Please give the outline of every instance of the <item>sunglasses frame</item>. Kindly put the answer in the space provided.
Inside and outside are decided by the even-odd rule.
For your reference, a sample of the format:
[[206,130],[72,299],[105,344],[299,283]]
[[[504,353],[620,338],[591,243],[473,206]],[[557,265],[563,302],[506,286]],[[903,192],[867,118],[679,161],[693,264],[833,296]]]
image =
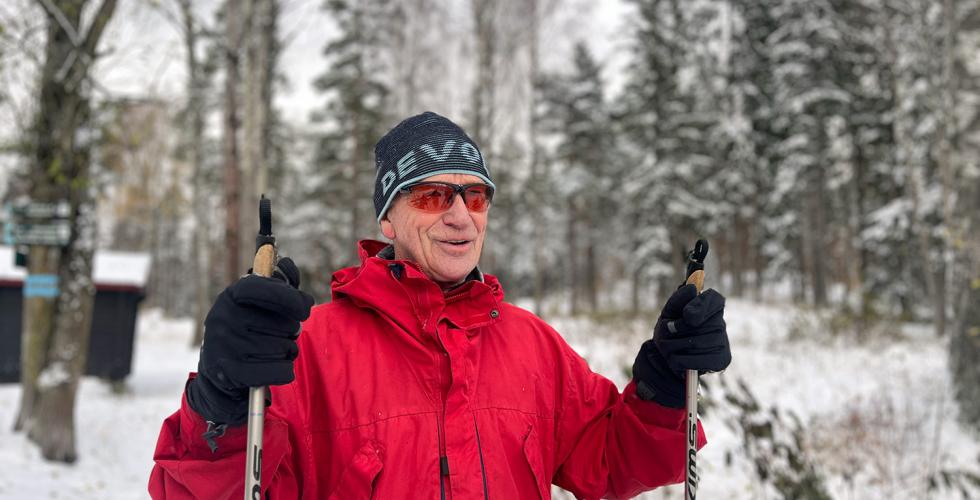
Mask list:
[[[407,185],[399,189],[399,194],[410,195],[413,188],[426,186],[437,185],[448,187],[453,190],[452,196],[448,198],[449,202],[448,206],[438,211],[429,211],[413,206],[409,201],[409,206],[416,210],[422,211],[428,213],[439,213],[447,211],[452,205],[457,195],[462,197],[464,204],[468,211],[479,213],[485,212],[489,210],[495,190],[491,185],[482,182],[463,184],[463,185],[437,181],[424,181]],[[477,186],[486,188],[486,210],[480,211],[471,210],[467,202],[467,190]]]

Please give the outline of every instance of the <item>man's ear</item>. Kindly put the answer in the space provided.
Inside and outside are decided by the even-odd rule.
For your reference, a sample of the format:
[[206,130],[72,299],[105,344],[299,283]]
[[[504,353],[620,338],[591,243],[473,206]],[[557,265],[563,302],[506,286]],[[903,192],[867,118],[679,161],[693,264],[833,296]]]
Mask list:
[[386,214],[381,220],[380,223],[382,233],[387,239],[391,240],[395,240],[395,231],[394,226]]

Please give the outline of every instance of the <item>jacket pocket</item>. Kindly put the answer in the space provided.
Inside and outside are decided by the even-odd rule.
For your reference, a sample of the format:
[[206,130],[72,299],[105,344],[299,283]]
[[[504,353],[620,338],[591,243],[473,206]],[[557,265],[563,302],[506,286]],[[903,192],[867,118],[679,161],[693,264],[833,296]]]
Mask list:
[[342,474],[338,483],[329,496],[329,500],[370,500],[374,487],[374,483],[383,468],[383,464],[381,460],[381,447],[376,441],[369,441],[358,450]]
[[525,457],[533,475],[540,500],[548,500],[551,498],[550,493],[550,478],[545,474],[544,467],[544,463],[541,452],[541,447],[535,430],[533,426],[529,426],[524,440],[523,451]]

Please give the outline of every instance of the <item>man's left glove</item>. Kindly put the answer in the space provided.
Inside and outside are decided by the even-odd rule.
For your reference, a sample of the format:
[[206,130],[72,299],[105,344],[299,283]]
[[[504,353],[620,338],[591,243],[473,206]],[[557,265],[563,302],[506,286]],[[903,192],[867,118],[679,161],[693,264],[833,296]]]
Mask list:
[[731,362],[730,347],[723,315],[725,302],[725,297],[711,288],[700,294],[692,283],[677,289],[667,301],[655,326],[653,338],[642,345],[633,366],[633,376],[637,383],[637,395],[642,399],[656,402],[666,407],[681,408],[685,407],[685,370],[698,370],[700,374],[724,370]]

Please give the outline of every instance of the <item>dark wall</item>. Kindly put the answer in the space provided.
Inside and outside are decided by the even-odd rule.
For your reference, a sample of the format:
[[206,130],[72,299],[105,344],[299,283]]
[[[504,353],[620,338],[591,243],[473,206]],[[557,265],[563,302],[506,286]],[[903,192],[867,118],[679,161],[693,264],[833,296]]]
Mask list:
[[[145,297],[141,292],[130,290],[98,289],[94,303],[93,320],[87,363],[86,374],[117,381],[123,379],[131,372],[136,320],[139,302]],[[22,292],[21,285],[0,285],[0,382],[20,382],[20,353],[22,329]]]

